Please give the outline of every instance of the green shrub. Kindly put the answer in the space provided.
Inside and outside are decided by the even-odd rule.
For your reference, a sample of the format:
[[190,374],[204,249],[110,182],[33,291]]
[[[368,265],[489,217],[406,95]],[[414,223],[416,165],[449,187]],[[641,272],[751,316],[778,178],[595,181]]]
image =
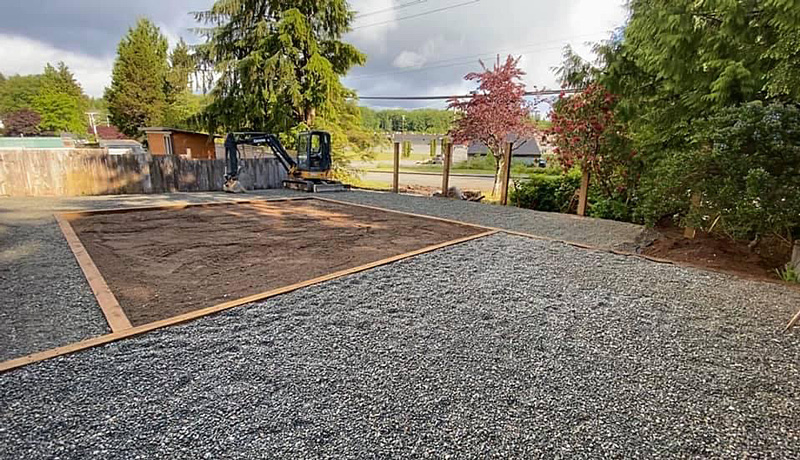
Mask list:
[[[751,239],[757,235],[776,234],[789,241],[800,232],[800,111],[797,106],[777,104],[763,105],[757,102],[723,109],[705,121],[698,121],[694,127],[695,133],[690,151],[671,152],[658,159],[648,170],[639,190],[637,214],[651,224],[666,215],[678,214],[683,217],[683,223],[707,230],[713,227],[734,238]],[[700,198],[700,206],[691,206],[691,199],[694,194]]]
[[520,183],[511,190],[510,202],[519,207],[543,211],[558,212],[573,212],[576,202],[576,194],[580,186],[581,173],[576,167],[565,174],[554,175],[540,174],[531,174],[529,180]]
[[790,264],[786,264],[783,269],[776,269],[777,275],[784,281],[794,283],[800,283],[800,273],[795,267]]
[[591,217],[629,222],[633,220],[632,209],[624,198],[619,197],[607,198],[599,194],[590,192],[589,203],[587,215]]

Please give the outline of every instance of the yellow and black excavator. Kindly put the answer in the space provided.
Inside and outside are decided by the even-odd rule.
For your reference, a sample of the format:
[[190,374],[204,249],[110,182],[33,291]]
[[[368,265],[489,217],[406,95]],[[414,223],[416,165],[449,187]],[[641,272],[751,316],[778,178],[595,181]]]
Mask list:
[[268,146],[287,172],[287,178],[283,182],[283,187],[310,192],[323,192],[348,190],[349,186],[333,179],[331,151],[331,138],[329,133],[324,131],[307,131],[299,134],[297,145],[297,156],[293,157],[284,148],[276,135],[263,132],[234,132],[227,135],[225,142],[226,167],[224,191],[234,193],[244,193],[244,188],[239,182],[239,145],[262,146]]

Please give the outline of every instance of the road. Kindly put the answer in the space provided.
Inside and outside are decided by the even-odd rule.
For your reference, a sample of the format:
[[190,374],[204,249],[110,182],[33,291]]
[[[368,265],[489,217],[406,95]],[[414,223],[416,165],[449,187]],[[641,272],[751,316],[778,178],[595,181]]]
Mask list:
[[[451,174],[450,179],[450,185],[461,189],[472,190],[491,191],[493,184],[493,176],[489,175],[465,175]],[[400,185],[410,185],[427,186],[440,188],[442,184],[442,178],[440,174],[434,173],[411,173],[401,172],[399,176]],[[391,185],[392,181],[392,172],[376,171],[373,170],[365,172],[362,178],[367,181],[381,182]]]

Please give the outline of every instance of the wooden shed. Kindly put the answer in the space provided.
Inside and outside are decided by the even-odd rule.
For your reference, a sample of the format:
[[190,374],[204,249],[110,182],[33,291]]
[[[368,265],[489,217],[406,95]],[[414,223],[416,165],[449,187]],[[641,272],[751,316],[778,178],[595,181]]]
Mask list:
[[214,139],[221,136],[212,136],[206,133],[197,132],[173,128],[161,127],[148,127],[140,129],[147,134],[148,147],[151,155],[177,155],[189,159],[216,159],[216,155]]

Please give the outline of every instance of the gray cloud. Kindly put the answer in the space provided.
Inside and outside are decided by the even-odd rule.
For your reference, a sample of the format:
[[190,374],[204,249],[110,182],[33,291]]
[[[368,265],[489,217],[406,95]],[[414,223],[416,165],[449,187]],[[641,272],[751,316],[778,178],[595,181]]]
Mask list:
[[18,35],[44,42],[60,49],[96,57],[114,56],[120,39],[139,17],[148,17],[165,29],[171,35],[191,36],[186,29],[194,25],[194,21],[188,12],[207,8],[212,2],[208,0],[128,0],[76,0],[72,1],[56,0],[9,0],[3,7],[3,13],[0,17],[0,33],[11,35]]
[[[352,70],[343,82],[363,95],[423,95],[465,93],[472,87],[462,79],[465,73],[479,69],[478,58],[491,61],[496,53],[522,55],[521,65],[528,72],[526,84],[551,87],[556,85],[551,68],[559,63],[561,48],[568,42],[584,53],[589,53],[584,42],[603,38],[624,20],[622,0],[485,0],[429,15],[425,12],[463,3],[469,0],[426,0],[401,9],[390,9],[415,0],[351,0],[352,7],[361,13],[389,10],[358,18],[346,39],[369,55],[366,66]],[[68,1],[46,0],[12,1],[5,5],[0,20],[0,71],[7,74],[32,72],[44,65],[44,55],[49,59],[63,55],[90,94],[99,95],[109,79],[110,69],[118,41],[138,17],[150,17],[173,42],[179,35],[192,41],[196,40],[188,29],[196,25],[189,12],[209,8],[213,0],[78,0]],[[402,103],[394,101],[370,101],[369,105],[377,107],[442,107],[445,103],[432,101]],[[28,51],[22,55],[6,48],[12,44]],[[420,16],[405,20],[397,20],[415,14]]]

